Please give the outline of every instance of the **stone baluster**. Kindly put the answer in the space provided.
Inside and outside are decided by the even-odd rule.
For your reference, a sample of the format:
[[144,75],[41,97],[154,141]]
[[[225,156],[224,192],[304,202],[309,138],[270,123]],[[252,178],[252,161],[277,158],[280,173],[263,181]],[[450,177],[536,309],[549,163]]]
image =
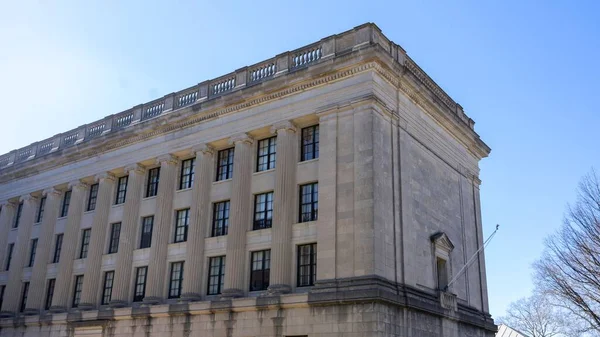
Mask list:
[[291,292],[292,260],[292,251],[294,247],[291,243],[292,237],[292,226],[294,222],[294,200],[296,193],[296,177],[298,138],[295,126],[289,121],[274,124],[271,129],[272,133],[277,133],[275,180],[275,184],[273,208],[273,220],[271,254],[272,263],[271,265],[269,293],[279,294]]
[[0,212],[0,271],[4,271],[5,265],[5,261],[8,248],[8,238],[10,230],[12,226],[12,221],[14,221],[14,217],[16,212],[17,206],[16,204],[11,202],[6,201],[2,203],[2,208]]
[[44,208],[44,212],[41,224],[36,255],[34,262],[25,312],[27,314],[37,314],[44,307],[44,298],[46,286],[46,277],[47,267],[54,237],[54,232],[60,206],[62,192],[53,188],[43,190],[43,195],[47,197]]
[[245,287],[246,261],[246,233],[252,218],[251,191],[253,145],[253,140],[246,134],[241,134],[231,137],[230,143],[235,144],[233,174],[231,195],[230,224],[227,237],[226,260],[224,288],[222,292],[222,297],[239,297],[243,296]]
[[143,190],[145,174],[145,169],[141,166],[136,164],[125,168],[129,175],[128,188],[127,195],[123,211],[123,215],[115,271],[115,276],[110,305],[114,307],[121,307],[126,306],[129,302],[129,296],[130,282],[132,270],[133,252],[135,248],[137,231],[140,222],[139,213]]
[[[102,257],[104,252],[107,232],[108,232],[108,221],[115,182],[116,178],[112,174],[106,173],[102,173],[95,176],[95,181],[99,182],[96,206],[93,219],[90,236],[90,243],[87,257],[80,303],[78,307],[81,310],[91,310],[96,307],[98,298],[98,290],[102,285]],[[129,192],[126,198],[130,198]]]
[[[88,186],[79,180],[69,183],[69,187],[72,191],[65,229],[60,260],[58,264],[58,271],[55,286],[54,294],[50,310],[53,312],[59,312],[66,311],[69,306],[69,301],[73,295],[69,292],[73,277],[73,261],[76,257],[77,245],[79,241],[80,227]],[[90,240],[95,240],[92,236]]]
[[5,298],[3,304],[2,310],[5,314],[10,312],[14,313],[18,312],[21,300],[22,282],[23,271],[30,247],[31,230],[34,222],[36,212],[37,198],[30,195],[23,195],[20,200],[23,204],[18,230],[8,277],[8,281],[5,290]]
[[167,258],[169,239],[169,235],[171,231],[171,226],[174,220],[173,205],[173,201],[177,179],[177,165],[178,161],[174,156],[169,155],[158,158],[161,164],[160,183],[156,200],[156,211],[154,219],[154,225],[151,243],[150,258],[151,263],[148,267],[148,273],[146,291],[146,296],[143,303],[152,304],[162,303],[164,295],[164,282],[168,277],[166,273],[167,267]]
[[186,264],[190,267],[184,268],[183,291],[182,298],[186,300],[195,301],[201,299],[201,282],[203,270],[204,256],[204,243],[211,210],[210,203],[210,191],[212,183],[214,167],[214,150],[206,145],[202,145],[194,150],[196,157],[196,178],[194,182],[193,189],[190,220],[190,224],[186,254]]

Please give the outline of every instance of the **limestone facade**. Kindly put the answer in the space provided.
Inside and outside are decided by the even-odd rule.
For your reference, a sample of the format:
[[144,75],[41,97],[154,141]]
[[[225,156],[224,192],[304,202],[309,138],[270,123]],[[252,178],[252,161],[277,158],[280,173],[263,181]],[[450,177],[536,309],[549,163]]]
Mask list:
[[483,243],[479,191],[479,161],[491,152],[474,131],[474,121],[410,59],[401,47],[388,40],[374,24],[365,24],[313,44],[114,115],[0,157],[0,257],[0,336],[286,336],[491,336],[496,332],[488,308],[484,254],[459,276],[458,272]]

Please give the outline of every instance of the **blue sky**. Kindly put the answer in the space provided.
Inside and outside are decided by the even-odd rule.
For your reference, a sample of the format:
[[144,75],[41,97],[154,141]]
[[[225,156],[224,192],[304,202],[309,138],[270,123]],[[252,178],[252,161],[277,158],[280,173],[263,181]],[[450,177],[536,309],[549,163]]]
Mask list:
[[492,149],[491,156],[481,162],[481,194],[486,237],[498,222],[502,227],[486,253],[491,313],[500,316],[510,302],[528,294],[532,290],[531,265],[541,253],[543,239],[560,225],[566,204],[575,200],[575,189],[579,179],[593,167],[600,168],[597,134],[600,116],[597,106],[600,51],[600,3],[591,1],[416,1],[412,2],[342,1],[245,2],[223,1],[198,2],[106,1],[5,1],[0,4],[0,100],[3,108],[0,138],[0,154],[153,99],[367,22],[375,22],[391,40],[401,45],[431,77],[455,99],[476,122],[476,130]]

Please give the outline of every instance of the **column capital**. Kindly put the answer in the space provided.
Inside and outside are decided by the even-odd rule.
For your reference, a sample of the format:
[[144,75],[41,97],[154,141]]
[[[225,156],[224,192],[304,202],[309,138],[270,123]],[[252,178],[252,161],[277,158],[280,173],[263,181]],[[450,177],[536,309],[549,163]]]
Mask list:
[[158,156],[155,161],[156,161],[156,164],[160,164],[162,165],[163,163],[167,165],[177,165],[178,161],[178,158],[175,156],[171,154],[167,154],[159,156]]
[[201,145],[194,146],[191,151],[193,155],[194,154],[196,155],[199,153],[201,153],[205,155],[214,155],[215,151],[216,150],[212,147],[206,144],[199,144]]
[[285,120],[286,121],[281,121],[276,123],[271,126],[270,131],[274,134],[279,132],[280,130],[283,131],[297,132],[297,128],[296,127],[291,121]]
[[94,181],[97,182],[102,183],[100,182],[107,181],[113,182],[117,179],[116,178],[112,173],[108,172],[101,172],[103,173],[99,173],[94,176]]
[[38,198],[30,194],[25,194],[27,195],[22,195],[19,199],[20,202],[33,202],[37,201]]
[[69,182],[68,187],[70,189],[87,189],[88,187],[88,185],[80,180],[76,180]]
[[127,174],[131,173],[133,171],[137,173],[142,174],[145,172],[145,167],[138,163],[128,164],[124,169]]
[[246,133],[240,133],[230,137],[229,142],[230,145],[234,145],[241,142],[242,143],[252,144],[253,143],[253,139]]
[[43,196],[50,196],[59,197],[63,192],[52,187],[53,188],[44,189],[42,193]]
[[0,206],[4,207],[8,207],[14,209],[15,209],[17,205],[16,204],[15,202],[12,202],[8,200],[3,200],[5,201],[0,202]]

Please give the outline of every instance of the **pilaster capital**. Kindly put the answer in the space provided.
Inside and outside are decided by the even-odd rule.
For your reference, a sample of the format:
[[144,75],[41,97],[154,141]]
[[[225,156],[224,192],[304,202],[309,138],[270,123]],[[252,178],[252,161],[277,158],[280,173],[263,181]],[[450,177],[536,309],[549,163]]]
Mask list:
[[194,146],[191,151],[194,155],[202,154],[205,155],[214,155],[215,151],[216,150],[212,147],[206,144],[199,144],[201,145]]
[[37,201],[38,198],[30,194],[24,194],[26,195],[22,195],[19,199],[20,202],[25,202],[30,203],[28,202],[33,202]]
[[136,163],[126,165],[124,169],[127,174],[129,174],[133,172],[140,174],[142,174],[145,172],[145,168],[140,164]]
[[230,145],[234,145],[238,143],[254,144],[253,143],[253,139],[246,133],[240,133],[230,137],[229,142]]
[[17,206],[16,203],[12,202],[8,200],[5,200],[0,202],[0,206],[2,206],[2,208],[9,208],[15,210]]
[[162,155],[156,158],[156,164],[165,165],[177,165],[178,161],[178,158],[175,156],[171,154],[164,154],[166,155]]
[[43,196],[52,197],[60,197],[60,196],[62,193],[62,191],[58,190],[53,187],[51,188],[50,188],[43,190],[42,194]]
[[472,180],[475,187],[479,188],[479,186],[480,186],[482,182],[479,177],[478,177],[474,175],[473,174]]
[[88,188],[88,185],[80,180],[75,180],[70,182],[69,181],[68,188],[71,189],[80,189],[84,190]]
[[94,181],[99,183],[106,182],[113,182],[117,179],[116,178],[112,173],[108,172],[101,172],[103,173],[99,173],[94,176]]
[[286,121],[281,121],[273,124],[270,129],[271,133],[275,134],[281,131],[297,132],[297,129],[295,125],[290,121],[284,120]]

